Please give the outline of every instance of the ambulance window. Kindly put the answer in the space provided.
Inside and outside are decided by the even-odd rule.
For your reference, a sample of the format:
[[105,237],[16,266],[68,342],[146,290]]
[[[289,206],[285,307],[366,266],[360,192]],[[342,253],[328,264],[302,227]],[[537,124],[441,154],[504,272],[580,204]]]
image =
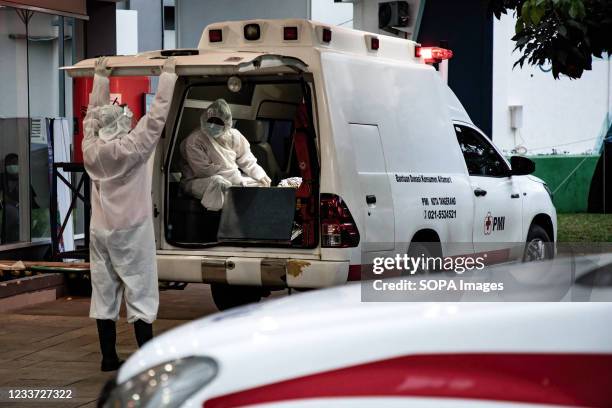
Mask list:
[[470,175],[475,176],[501,177],[508,176],[509,172],[509,168],[504,160],[487,140],[478,132],[468,127],[459,125],[454,126],[461,149]]

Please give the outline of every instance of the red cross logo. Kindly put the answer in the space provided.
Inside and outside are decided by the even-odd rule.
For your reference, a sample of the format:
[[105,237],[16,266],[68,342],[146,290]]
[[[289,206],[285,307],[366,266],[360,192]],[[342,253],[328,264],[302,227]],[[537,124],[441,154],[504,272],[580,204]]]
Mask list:
[[484,224],[484,234],[486,235],[490,235],[492,231],[493,221],[493,217],[492,217],[490,212],[489,211],[485,217]]

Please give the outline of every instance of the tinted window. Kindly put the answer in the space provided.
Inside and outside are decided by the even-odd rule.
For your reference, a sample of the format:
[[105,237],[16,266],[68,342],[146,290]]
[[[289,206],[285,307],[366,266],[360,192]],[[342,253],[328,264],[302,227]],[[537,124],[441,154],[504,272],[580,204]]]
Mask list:
[[507,176],[509,172],[509,168],[504,160],[493,147],[488,140],[475,130],[465,126],[455,125],[455,129],[460,146],[470,175],[475,176],[483,176],[498,177]]

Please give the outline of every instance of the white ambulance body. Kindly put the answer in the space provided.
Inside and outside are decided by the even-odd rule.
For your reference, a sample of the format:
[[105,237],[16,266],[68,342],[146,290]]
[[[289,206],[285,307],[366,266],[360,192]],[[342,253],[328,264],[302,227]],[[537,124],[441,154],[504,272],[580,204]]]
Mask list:
[[[164,136],[152,161],[154,206],[160,280],[211,283],[216,303],[222,308],[260,298],[263,288],[317,288],[335,285],[359,278],[360,266],[369,263],[374,256],[391,256],[421,249],[417,243],[436,243],[437,255],[450,256],[486,253],[500,262],[524,256],[511,245],[529,242],[537,249],[556,239],[556,213],[545,183],[532,176],[528,158],[512,158],[513,168],[486,136],[475,127],[463,107],[432,66],[425,62],[430,50],[419,47],[415,42],[302,20],[256,20],[212,24],[204,30],[198,49],[165,51],[110,58],[113,75],[157,75],[165,57],[173,54],[177,60],[178,83]],[[180,193],[179,143],[199,126],[199,116],[211,102],[220,97],[228,100],[238,129],[246,136],[255,155],[276,184],[281,178],[302,177],[304,185],[297,191],[296,225],[301,235],[298,241],[280,245],[257,242],[225,242],[215,239],[215,230],[209,239],[199,240],[211,214],[199,214],[201,203]],[[72,76],[92,75],[93,60],[87,60],[67,69]]]

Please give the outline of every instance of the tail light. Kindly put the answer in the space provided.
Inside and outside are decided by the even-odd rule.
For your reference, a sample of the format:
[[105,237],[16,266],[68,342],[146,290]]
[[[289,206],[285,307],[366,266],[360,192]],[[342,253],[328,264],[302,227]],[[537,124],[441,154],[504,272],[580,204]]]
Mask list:
[[344,248],[355,247],[359,244],[360,236],[354,220],[348,208],[342,198],[333,194],[321,194],[320,200],[321,246],[325,248]]
[[437,47],[425,47],[417,46],[415,49],[415,56],[418,58],[423,58],[426,63],[438,63],[443,60],[447,60],[453,58],[453,52],[448,49]]

